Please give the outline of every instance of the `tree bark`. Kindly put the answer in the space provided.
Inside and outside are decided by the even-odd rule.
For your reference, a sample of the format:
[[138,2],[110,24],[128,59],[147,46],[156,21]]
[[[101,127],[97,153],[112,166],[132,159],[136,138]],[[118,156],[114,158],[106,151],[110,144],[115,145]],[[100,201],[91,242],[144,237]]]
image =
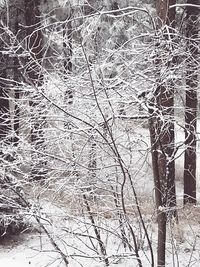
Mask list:
[[[8,138],[8,134],[11,128],[10,125],[10,112],[9,101],[7,84],[6,81],[7,75],[6,71],[7,67],[6,61],[7,63],[7,56],[6,56],[2,54],[4,53],[0,52],[1,67],[0,72],[0,143],[6,142],[7,144]],[[5,50],[4,49],[2,42],[1,45],[1,51]]]
[[[42,61],[43,57],[43,37],[41,29],[40,14],[40,10],[39,8],[40,4],[40,0],[25,0],[25,14],[27,30],[27,49],[29,53],[29,58],[27,59],[27,63],[26,74],[29,81],[33,88],[43,85]],[[32,161],[33,164],[31,174],[33,180],[39,180],[44,179],[47,172],[46,167],[47,162],[46,159],[42,158],[40,153],[37,153],[37,151],[44,151],[45,147],[45,143],[43,127],[44,127],[46,120],[44,113],[44,108],[41,104],[42,99],[39,94],[35,92],[32,98],[29,102],[31,109],[31,142],[33,146]]]
[[72,20],[71,22],[72,16],[71,11],[70,14],[66,23],[64,23],[63,28],[63,44],[64,62],[64,70],[65,74],[72,73]]
[[[18,29],[20,18],[21,7],[23,5],[21,0],[17,0],[13,3],[9,2],[1,11],[1,24],[0,33],[1,37],[0,44],[0,118],[0,164],[2,169],[0,179],[0,189],[1,193],[0,200],[0,236],[16,233],[23,228],[22,218],[19,215],[19,207],[23,205],[20,198],[18,196],[18,187],[15,179],[11,176],[13,169],[13,161],[16,159],[15,154],[11,147],[18,144],[19,116],[16,120],[15,105],[15,99],[12,104],[11,97],[15,98],[18,85],[17,56],[17,52],[15,52],[9,47],[13,46],[17,47],[19,38],[21,37],[22,31],[18,34]],[[9,216],[9,221],[5,218]],[[15,131],[15,135],[13,135],[13,130]],[[16,203],[16,209],[13,203]],[[12,113],[14,114],[12,119]]]
[[[19,83],[22,78],[19,71],[19,67],[18,54],[22,51],[18,45],[25,37],[23,29],[19,26],[24,24],[24,11],[23,13],[24,1],[22,0],[16,0],[14,3],[9,0],[7,7],[6,5],[2,11],[2,17],[1,40],[1,51],[5,51],[5,54],[1,52],[1,83],[1,113],[2,127],[4,128],[4,132],[9,132],[12,128],[15,134],[9,137],[8,141],[14,145],[18,145],[19,127],[19,107],[17,103],[19,99]],[[10,50],[10,46],[18,46],[17,52]],[[6,31],[5,26],[9,28],[10,32]],[[11,120],[11,114],[13,111],[13,120]],[[10,158],[14,159],[12,154]],[[6,122],[3,122],[5,119],[6,118]],[[13,98],[13,101],[9,100]]]
[[[63,24],[63,46],[64,62],[63,67],[64,65],[64,79],[66,80],[68,79],[68,75],[71,75],[72,73],[72,66],[73,68],[72,61],[72,55],[73,51],[72,42],[72,20],[71,22],[72,16],[72,12],[70,9],[69,12],[68,20],[67,22]],[[73,92],[70,84],[69,82],[68,87],[65,92],[65,101],[68,109],[70,110],[71,106],[73,103]],[[69,119],[70,118],[66,118],[67,122],[65,124],[65,128],[69,129],[69,131],[72,127],[71,123]],[[71,8],[70,6],[69,9]]]
[[[173,38],[173,31],[175,24],[175,9],[169,9],[169,6],[175,4],[177,0],[171,0],[167,1],[157,0],[156,4],[158,19],[158,29],[162,30],[161,40],[157,48],[157,55],[155,63],[156,67],[156,77],[157,87],[154,93],[154,97],[149,104],[149,112],[150,114],[149,125],[151,140],[151,144],[152,162],[154,179],[155,195],[157,210],[158,234],[157,261],[157,265],[160,267],[165,265],[166,235],[166,230],[167,220],[171,218],[172,215],[176,215],[175,209],[176,205],[175,180],[175,167],[174,154],[175,150],[174,131],[174,90],[172,81],[164,82],[160,71],[162,65],[167,66],[167,70],[173,68],[174,61],[166,61],[162,54],[167,54],[171,53],[162,46],[162,43],[165,39],[171,41]],[[169,31],[165,31],[164,26],[169,26]],[[173,45],[171,42],[171,46],[173,50]]]
[[[200,12],[200,8],[195,7],[191,6],[186,6],[187,17],[186,15],[187,21],[186,33],[187,41],[187,59],[186,82],[186,90],[185,113],[185,147],[184,170],[184,204],[189,203],[196,204],[196,161],[197,157],[196,152],[196,141],[197,119],[197,108],[198,102],[197,98],[198,76],[198,61],[199,45],[197,41],[198,37],[199,28],[199,24],[198,20]],[[200,0],[188,0],[186,4],[191,4],[198,5]]]
[[[19,106],[20,94],[20,84],[23,79],[23,78],[19,69],[20,65],[18,56],[23,51],[19,46],[19,48],[17,53],[11,56],[9,65],[14,67],[11,70],[11,80],[13,91],[13,103],[12,107],[13,111],[13,125],[14,135],[12,140],[13,146],[17,146],[19,142],[19,138],[20,118],[20,110]],[[25,29],[20,25],[25,25],[24,3],[24,0],[17,0],[13,3],[9,2],[9,27],[11,30],[13,34],[12,38],[16,38],[16,47],[17,45],[18,47],[20,42],[21,44],[26,36],[25,33]]]
[[[152,151],[153,170],[155,181],[156,198],[157,208],[162,204],[172,207],[176,207],[175,182],[175,170],[174,153],[175,149],[174,132],[174,90],[172,81],[164,82],[160,72],[161,65],[163,64],[172,71],[175,63],[173,60],[169,62],[167,61],[162,62],[162,53],[170,53],[167,49],[165,52],[161,45],[158,49],[159,49],[155,64],[156,64],[157,86],[152,102],[149,109],[150,117],[150,127]],[[157,3],[158,25],[159,28],[167,24],[170,27],[169,34],[163,31],[164,38],[172,40],[173,36],[173,29],[175,25],[175,8],[169,9],[169,6],[175,4],[176,0],[164,1],[159,0]],[[154,108],[159,111],[155,113]],[[173,43],[171,43],[172,48],[173,50]]]
[[40,0],[25,0],[25,14],[27,30],[27,48],[29,52],[29,56],[27,72],[28,77],[34,85],[41,85],[43,81],[43,77],[41,65],[42,60],[43,56],[43,38],[41,30],[40,13],[39,4],[40,6]]

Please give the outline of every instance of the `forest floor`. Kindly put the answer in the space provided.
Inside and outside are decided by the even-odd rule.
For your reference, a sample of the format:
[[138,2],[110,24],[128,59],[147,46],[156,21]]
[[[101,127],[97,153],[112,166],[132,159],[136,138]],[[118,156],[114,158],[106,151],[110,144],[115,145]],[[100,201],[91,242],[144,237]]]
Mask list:
[[[86,228],[87,220],[79,209],[75,214],[58,201],[52,200],[51,195],[47,193],[42,201],[42,211],[43,223],[64,253],[68,255],[69,267],[101,267],[106,266],[104,262],[100,260],[95,251],[92,251],[91,246],[82,234],[90,235],[90,227]],[[200,267],[200,205],[183,207],[182,203],[183,189],[182,175],[183,165],[183,156],[179,156],[176,164],[177,174],[177,193],[179,224],[174,223],[168,224],[167,250],[167,255],[166,266],[173,267]],[[66,266],[63,262],[61,256],[56,252],[49,239],[36,223],[32,222],[34,226],[33,231],[24,231],[24,233],[8,238],[1,238],[0,243],[0,266],[4,267],[45,267],[49,266],[54,267],[61,267]],[[138,267],[136,258],[133,252],[130,252],[127,248],[124,250],[115,233],[119,229],[118,222],[111,215],[104,215],[102,220],[99,220],[100,227],[109,229],[109,231],[102,230],[102,237],[105,241],[107,252],[109,256],[110,266],[123,267]],[[141,208],[152,243],[154,254],[154,258],[156,258],[157,228],[152,193],[152,185],[145,187],[146,180],[146,176],[141,184],[140,197]],[[144,267],[151,266],[150,259],[150,252],[138,223],[133,213],[131,219],[136,231],[138,231],[137,237],[141,247],[139,253]],[[179,129],[176,130],[176,138],[177,142],[184,140],[184,133]],[[200,192],[199,188],[200,180],[199,168],[197,171],[198,179],[198,203],[200,199]],[[139,129],[143,135],[148,135],[148,129]],[[200,165],[200,147],[198,143],[198,165]]]
[[[61,257],[53,248],[45,234],[36,230],[32,232],[23,233],[18,236],[13,236],[8,239],[2,239],[0,247],[0,266],[11,267],[26,267],[31,266],[36,267],[45,267],[49,266],[56,267],[61,267],[66,266],[62,261]],[[181,267],[200,267],[200,206],[190,207],[192,206],[179,210],[179,224],[168,225],[167,254],[166,266]],[[69,255],[69,267],[77,267],[81,266],[86,267],[102,267],[106,265],[102,262],[99,262],[99,258],[95,254],[88,250],[87,245],[84,239],[78,238],[72,235],[68,235],[59,229],[64,220],[63,211],[58,215],[58,208],[51,205],[51,222],[54,217],[53,210],[55,211],[57,220],[55,223],[52,235],[56,241],[62,248],[65,253]],[[108,254],[113,256],[110,259],[110,266],[125,267],[129,267],[138,266],[135,256],[129,251],[120,253],[120,244],[116,243],[120,241],[113,236],[109,240],[109,236],[107,236],[107,250]],[[151,266],[147,258],[150,258],[149,250],[145,243],[141,244],[140,256],[144,267]],[[148,229],[150,233],[154,251],[156,256],[156,222],[151,223]],[[69,221],[65,223],[68,229],[76,229],[82,218],[76,218],[76,222]],[[110,218],[105,220],[104,223],[114,226],[116,222]],[[86,256],[90,254],[91,258]],[[116,252],[116,258],[114,255]]]

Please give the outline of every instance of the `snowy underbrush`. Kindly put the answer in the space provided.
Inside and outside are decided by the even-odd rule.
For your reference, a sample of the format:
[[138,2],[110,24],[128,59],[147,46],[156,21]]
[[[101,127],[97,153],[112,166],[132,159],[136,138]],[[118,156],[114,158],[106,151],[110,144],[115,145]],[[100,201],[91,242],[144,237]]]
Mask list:
[[[39,225],[32,216],[32,224],[35,225],[35,231],[11,237],[9,242],[5,239],[0,246],[0,264],[7,267],[16,266],[33,266],[44,267],[48,266],[57,267],[67,266],[63,261],[63,255],[67,259],[69,267],[86,267],[90,266],[95,267],[101,267],[106,266],[105,258],[111,266],[126,267],[135,266],[139,266],[135,252],[133,237],[128,226],[130,224],[135,234],[139,256],[142,262],[142,266],[152,266],[150,251],[141,222],[136,212],[135,206],[130,206],[125,217],[121,210],[121,223],[120,225],[119,214],[110,207],[101,206],[94,203],[90,205],[90,212],[83,202],[75,214],[75,208],[71,210],[68,203],[66,206],[58,202],[52,201],[51,196],[46,194],[45,200],[40,199],[42,207],[37,215],[39,219]],[[179,207],[179,224],[174,223],[168,224],[167,249],[167,255],[166,266],[180,267],[198,267],[200,263],[200,232],[199,228],[200,216],[200,207],[187,206],[186,208]],[[142,202],[141,206],[144,215],[143,218],[152,246],[155,260],[157,245],[157,224],[154,216],[152,216],[152,211],[142,197]],[[60,252],[52,244],[52,240],[59,247]],[[105,250],[103,254],[100,244],[103,244]],[[151,205],[155,204],[149,198]],[[43,227],[44,227],[49,234],[48,236]],[[98,230],[99,236],[95,235]]]
[[[130,267],[138,267],[138,256],[144,267],[152,266],[151,249],[155,261],[157,250],[157,227],[152,174],[149,145],[149,131],[131,123],[124,122],[122,126],[126,128],[126,140],[121,137],[122,129],[116,139],[121,154],[131,175],[131,180],[124,180],[118,165],[116,168],[115,158],[110,155],[108,149],[101,149],[104,144],[98,142],[95,147],[96,162],[97,166],[95,176],[89,172],[87,163],[89,159],[88,155],[91,151],[84,146],[81,152],[74,147],[74,152],[76,156],[76,165],[63,163],[58,165],[56,160],[51,163],[51,168],[45,181],[31,181],[23,187],[25,195],[31,206],[25,209],[23,215],[32,226],[33,232],[25,232],[17,236],[10,237],[10,242],[1,242],[0,249],[0,266],[10,267],[14,266],[63,267],[68,261],[68,267],[101,267],[105,266]],[[182,202],[183,197],[181,180],[183,167],[183,159],[182,154],[177,160],[177,171],[181,175],[177,185],[179,224],[175,222],[168,223],[166,257],[166,266],[181,267],[200,267],[200,232],[199,228],[200,218],[200,208],[196,206],[189,206],[183,207]],[[180,130],[177,134],[176,142],[182,142],[184,133]],[[137,194],[137,202],[134,196],[133,186]],[[142,216],[138,212],[139,206]],[[148,238],[144,231],[148,232]],[[84,168],[81,163],[85,164]]]
[[[61,208],[49,203],[44,203],[40,219],[41,223],[49,233],[54,242],[58,245],[62,252],[67,258],[69,262],[69,266],[77,267],[80,266],[106,266],[105,257],[109,263],[109,266],[129,266],[133,264],[137,265],[137,261],[133,246],[132,238],[129,232],[127,231],[126,222],[123,220],[124,237],[122,237],[122,225],[120,225],[117,218],[106,218],[104,217],[96,211],[97,214],[92,213],[93,223],[91,220],[91,214],[84,212],[78,216],[74,216],[68,213],[67,209]],[[4,257],[12,255],[13,260],[18,260],[33,266],[65,266],[62,255],[57,252],[42,229],[38,229],[39,233],[25,234],[22,235],[24,239],[21,243],[14,247],[10,250],[11,244],[8,247],[2,246],[1,251],[1,255]],[[128,219],[133,226],[134,231],[136,235],[140,253],[146,263],[148,263],[149,253],[142,228],[137,219],[132,214]],[[105,247],[105,255],[103,255],[100,246],[100,242]],[[150,218],[148,218],[147,223],[149,227],[149,231],[152,232]],[[95,232],[95,227],[98,231],[101,239],[100,241]],[[23,250],[24,255],[22,257],[22,251],[19,250]],[[142,252],[144,248],[145,253]]]

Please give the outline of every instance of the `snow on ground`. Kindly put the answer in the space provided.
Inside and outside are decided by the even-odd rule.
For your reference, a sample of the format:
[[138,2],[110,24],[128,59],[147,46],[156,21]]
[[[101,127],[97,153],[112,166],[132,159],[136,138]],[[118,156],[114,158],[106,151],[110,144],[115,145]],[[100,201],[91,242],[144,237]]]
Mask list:
[[[70,217],[64,207],[57,207],[50,202],[42,204],[45,213],[47,213],[47,220],[46,225],[55,239],[69,259],[69,267],[101,267],[106,266],[100,260],[95,252],[87,247],[92,244],[83,237],[73,234],[68,234],[60,230],[61,224],[77,233],[91,233],[91,227],[84,226],[84,222],[89,223],[80,214]],[[64,267],[61,256],[55,251],[46,235],[36,232],[34,233],[27,233],[21,234],[19,238],[15,237],[9,241],[4,242],[0,242],[0,267],[48,267]],[[166,266],[173,267],[200,267],[200,231],[199,227],[200,217],[200,207],[196,206],[191,210],[179,210],[180,220],[179,230],[174,233],[173,244],[168,236],[167,249],[167,255]],[[137,261],[134,255],[128,251],[124,251],[120,241],[113,233],[119,232],[116,222],[109,218],[102,221],[102,227],[107,227],[113,231],[109,232],[102,231],[102,236],[105,241],[111,267],[137,267]],[[149,179],[152,173],[150,171],[143,176],[141,183],[137,184],[141,186],[141,190],[137,185],[137,192],[141,193],[143,189],[148,195],[148,193],[152,194],[152,179]],[[151,221],[148,230],[150,234],[153,246],[156,259],[156,233],[157,233],[155,221]],[[151,265],[148,260],[151,256],[147,246],[143,246],[143,250],[139,252],[142,260],[143,266],[150,267]],[[139,128],[137,133],[144,136],[143,141],[149,142],[148,129]],[[180,142],[184,140],[184,134],[181,129],[177,129],[176,134],[176,141]],[[178,188],[178,197],[182,200],[182,188],[183,184],[181,180],[177,182]],[[177,161],[178,170],[182,176],[182,171],[183,157],[181,156]],[[133,218],[131,222],[136,232],[139,228]],[[152,216],[146,208],[142,207],[145,211],[145,217]],[[198,164],[200,164],[200,146],[198,143]],[[199,184],[200,182],[200,169],[198,168],[197,172]],[[197,126],[200,128],[200,121]],[[48,225],[48,216],[50,219]]]
[[26,264],[21,261],[17,261],[13,259],[3,258],[1,259],[0,260],[0,266],[11,267],[30,267],[30,265],[28,264]]
[[[62,251],[68,255],[69,267],[105,267],[104,263],[100,261],[98,255],[92,249],[91,243],[88,238],[82,237],[77,235],[78,233],[87,234],[91,236],[92,232],[92,228],[87,219],[80,215],[69,218],[63,216],[67,214],[67,210],[61,209],[49,202],[43,204],[44,210],[47,214],[45,226],[49,229],[53,237],[62,249]],[[0,242],[0,267],[6,267],[62,267],[66,266],[62,261],[61,257],[55,250],[50,243],[48,237],[44,234],[36,231],[31,233],[22,233],[19,237],[15,236],[8,240],[6,239]],[[169,234],[167,241],[167,255],[166,266],[173,267],[200,267],[200,237],[199,221],[200,207],[194,207],[188,210],[180,211],[180,223],[178,228],[173,233],[173,242],[171,242],[170,227],[168,232]],[[105,242],[108,255],[111,267],[137,267],[137,261],[134,253],[129,251],[128,249],[124,250],[120,239],[114,234],[119,232],[118,222],[110,218],[97,222],[100,227],[109,229],[106,231],[101,231],[102,237]],[[156,243],[157,227],[155,221],[150,221],[148,214],[146,214],[146,222],[148,225],[148,229],[152,242],[154,253],[156,259]],[[144,267],[152,267],[148,260],[150,258],[150,252],[145,241],[139,253]],[[137,239],[143,242],[143,237],[138,234],[139,229],[137,223],[137,218],[130,217],[131,223],[137,236]],[[60,230],[63,226],[73,234]]]
[[[48,243],[46,237],[42,235],[42,244],[38,234],[24,234],[22,243],[12,246],[0,247],[0,267],[45,267],[49,266],[54,267],[67,267],[63,263],[60,257]],[[193,237],[191,233],[189,237],[182,242],[178,242],[178,240],[175,241],[178,243],[174,244],[173,250],[170,243],[167,243],[167,255],[166,266],[173,267],[200,267],[200,263],[199,240],[194,241],[197,243],[195,249],[193,250],[189,243],[192,242]],[[91,258],[87,258],[87,248],[85,251],[85,257],[77,257],[69,256],[69,267],[106,267],[102,262],[97,262],[100,260],[94,254]],[[137,262],[135,256],[131,256],[130,253],[125,254],[120,256],[120,252],[118,251],[119,256],[110,260],[111,264],[109,265],[112,267],[138,267]],[[150,267],[151,265],[148,261],[145,255],[149,256],[149,251],[144,248],[144,253],[140,250],[140,255],[142,260],[143,266]],[[73,241],[66,237],[65,241],[69,243]],[[113,238],[113,247],[117,247],[115,241]],[[78,246],[84,248],[80,240]],[[154,246],[154,253],[156,253],[156,246]],[[74,251],[76,255],[80,254],[76,251]],[[76,238],[74,242],[78,243]],[[110,248],[112,251],[112,243]],[[174,254],[172,253],[174,248]]]
[[[61,209],[49,202],[43,204],[44,211],[47,215],[45,225],[49,230],[52,236],[62,250],[68,257],[69,263],[69,267],[105,267],[104,263],[100,261],[98,255],[92,250],[91,241],[83,236],[78,236],[77,233],[87,234],[91,237],[93,231],[89,221],[84,216],[78,215],[76,217],[66,218],[67,210]],[[67,267],[62,261],[61,257],[55,250],[50,243],[48,238],[45,233],[34,232],[21,234],[19,237],[15,236],[9,240],[3,240],[0,244],[0,267],[49,267]],[[199,221],[200,207],[194,207],[187,210],[179,211],[180,217],[180,223],[177,229],[173,233],[173,243],[170,234],[172,229],[169,227],[167,243],[167,253],[166,266],[173,267],[200,267],[200,237]],[[105,242],[108,256],[109,254],[110,267],[137,267],[137,261],[134,252],[130,252],[128,249],[124,250],[120,239],[114,234],[119,233],[118,222],[110,218],[105,218],[97,223],[100,227],[108,229],[108,231],[101,231],[102,238]],[[142,248],[139,252],[144,267],[152,267],[148,260],[150,259],[150,252],[148,247],[142,236],[138,233],[139,229],[136,218],[130,217],[131,223],[139,241],[143,243]],[[156,259],[156,246],[157,226],[155,222],[150,220],[150,216],[146,215],[146,222],[152,243],[154,252],[154,256]],[[70,233],[60,230],[64,226]]]

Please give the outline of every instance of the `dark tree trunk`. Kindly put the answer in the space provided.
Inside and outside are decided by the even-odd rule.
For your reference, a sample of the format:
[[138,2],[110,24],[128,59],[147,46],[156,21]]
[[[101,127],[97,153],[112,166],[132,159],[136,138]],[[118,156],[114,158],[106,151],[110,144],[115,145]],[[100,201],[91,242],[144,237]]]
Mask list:
[[[11,45],[16,45],[17,48],[18,43],[22,41],[25,37],[23,29],[19,25],[24,23],[24,14],[23,10],[24,4],[23,0],[17,0],[14,2],[9,1],[8,5],[2,11],[2,19],[5,25],[7,25],[12,34],[8,33],[2,26],[1,32],[2,31],[1,51],[6,51],[5,55],[1,53],[1,79],[5,79],[1,81],[1,95],[2,99],[1,107],[2,113],[4,113],[3,117],[6,118],[6,123],[1,122],[4,125],[3,128],[7,128],[6,131],[7,132],[12,129],[14,129],[15,135],[9,136],[9,143],[16,145],[18,144],[19,128],[19,108],[17,102],[15,99],[19,100],[19,92],[18,88],[21,77],[19,70],[18,54],[22,51],[18,48],[17,52],[13,52],[10,48]],[[11,108],[14,114],[13,120],[11,126],[11,117],[10,110]],[[13,98],[13,102],[11,106],[11,100],[11,98]],[[10,158],[14,159],[12,154]]]
[[[64,70],[64,79],[67,80],[72,73],[72,67],[73,69],[72,60],[72,55],[73,51],[72,42],[72,36],[73,32],[72,27],[72,10],[69,10],[69,15],[67,19],[68,20],[67,22],[63,24],[63,45],[64,63],[63,62]],[[65,92],[65,102],[67,106],[67,110],[68,108],[70,111],[70,107],[73,103],[73,92],[71,87],[70,89],[70,84],[69,82],[68,87]],[[67,122],[65,124],[65,128],[69,129],[70,131],[71,127],[71,124],[68,117],[66,118]]]
[[[159,53],[168,53],[168,51],[164,51],[165,48],[159,47],[158,56],[156,60],[157,76],[157,82],[158,86],[155,93],[154,98],[150,104],[154,106],[153,109],[149,108],[150,118],[150,128],[152,149],[153,171],[155,179],[155,183],[156,197],[157,208],[161,205],[160,201],[166,206],[171,207],[176,207],[175,182],[175,170],[174,153],[175,149],[174,138],[174,124],[173,120],[174,114],[174,90],[172,81],[166,84],[163,81],[160,74],[160,69],[161,65]],[[173,30],[175,22],[175,9],[169,9],[169,5],[172,5],[176,3],[176,0],[171,0],[167,5],[167,1],[163,1],[159,0],[157,3],[158,22],[158,26],[161,27],[165,25],[170,25],[171,29],[169,33],[173,38]],[[165,62],[165,65],[169,68],[173,70],[174,65],[174,61],[170,62]],[[163,32],[167,40],[169,37],[167,33]],[[160,111],[158,112],[153,112],[154,107]],[[160,192],[162,193],[158,193],[157,190]]]
[[[40,0],[25,0],[25,14],[27,30],[27,48],[29,53],[29,57],[27,60],[27,65],[26,72],[27,78],[32,87],[37,87],[43,84],[42,62],[43,56],[43,36],[41,31],[40,12],[39,5],[40,7]],[[44,133],[43,128],[45,124],[46,120],[44,114],[44,106],[41,104],[42,100],[39,94],[36,91],[29,103],[31,108],[31,142],[33,146],[32,161],[33,163],[31,175],[33,180],[40,180],[45,178],[46,172],[46,159],[42,158],[40,153],[37,153],[38,150],[44,152],[45,146]]]
[[[158,232],[157,265],[160,267],[165,265],[166,235],[166,230],[167,220],[171,218],[172,215],[176,215],[175,210],[176,205],[175,182],[175,169],[174,154],[175,150],[174,133],[174,90],[172,81],[165,83],[161,76],[160,69],[164,63],[168,69],[173,67],[174,62],[169,62],[167,61],[163,63],[162,59],[162,54],[167,54],[171,53],[164,47],[163,48],[162,43],[157,46],[157,55],[155,63],[156,67],[156,71],[157,87],[154,94],[154,97],[149,105],[149,114],[150,112],[149,126],[151,138],[151,142],[152,160],[154,180],[157,211]],[[158,19],[158,28],[161,29],[163,34],[159,38],[173,39],[173,30],[175,22],[175,9],[169,9],[169,5],[173,5],[177,2],[174,0],[167,1],[157,0],[156,4]],[[170,26],[170,31],[166,33],[163,27],[166,25]],[[172,48],[173,44],[171,44]]]
[[72,16],[70,15],[67,22],[63,25],[63,44],[64,62],[64,70],[65,74],[72,73],[72,20],[71,22]]
[[157,255],[157,266],[160,267],[164,267],[165,265],[166,246],[166,227],[167,223],[165,211],[159,210],[158,213],[158,220],[157,218],[158,224],[158,232]]
[[41,27],[40,18],[40,12],[39,8],[40,4],[40,0],[25,0],[25,14],[27,30],[27,48],[29,52],[28,66],[27,71],[27,75],[31,82],[35,85],[41,85],[43,81],[43,78],[41,64],[43,56],[43,38],[42,33],[40,27]]
[[[16,0],[15,3],[8,2],[8,4],[2,11],[1,18],[3,22],[1,25],[0,34],[1,32],[0,51],[0,109],[0,162],[1,168],[5,171],[1,171],[0,182],[0,192],[1,190],[0,199],[0,236],[19,233],[23,228],[24,224],[21,215],[19,214],[20,206],[23,207],[22,201],[19,196],[19,191],[22,191],[18,184],[16,179],[11,176],[13,168],[13,161],[15,160],[15,156],[12,150],[12,145],[17,145],[18,138],[19,125],[16,121],[14,104],[15,100],[11,103],[11,98],[15,96],[16,94],[15,90],[18,85],[17,67],[17,55],[10,48],[11,45],[17,47],[18,38],[21,36],[21,33],[17,35],[19,22],[19,11],[23,5],[21,0]],[[12,121],[11,114],[14,110],[14,117]],[[16,130],[15,135],[13,135],[13,129]],[[8,29],[7,29],[2,25],[7,25]],[[17,122],[19,122],[19,118],[18,116]],[[13,91],[15,92],[13,96]]]
[[[184,204],[188,203],[192,203],[196,204],[196,147],[196,141],[197,119],[197,107],[198,103],[197,98],[198,76],[198,63],[199,45],[197,41],[198,37],[199,27],[199,20],[200,8],[189,6],[186,7],[187,15],[187,25],[186,29],[187,45],[187,59],[186,82],[186,91],[185,114],[185,147],[184,170]],[[192,4],[198,5],[200,0],[188,0],[187,3]]]
[[[11,128],[10,125],[10,114],[9,105],[8,90],[6,81],[7,75],[6,70],[7,66],[6,61],[7,63],[7,57],[0,52],[0,56],[1,60],[0,65],[1,63],[0,76],[0,143],[6,142],[7,144],[9,137],[8,139],[8,134]],[[2,46],[0,49],[3,50],[5,49]]]
[[[20,109],[19,105],[20,97],[20,88],[21,82],[23,78],[19,69],[21,67],[19,61],[18,54],[16,54],[10,59],[14,62],[12,62],[13,67],[12,72],[12,85],[14,94],[13,97],[13,103],[14,107],[13,108],[13,124],[14,134],[13,139],[12,141],[14,146],[17,146],[19,141],[20,118]],[[25,15],[23,10],[24,6],[24,0],[16,0],[15,3],[11,3],[9,12],[11,18],[9,19],[10,23],[10,28],[12,32],[16,38],[16,45],[17,45],[22,42],[26,36],[25,31],[20,25],[25,25]],[[18,53],[22,52],[21,49],[18,49]]]
[[[3,147],[2,143],[5,141],[10,128],[10,120],[9,107],[7,81],[6,82],[7,74],[7,62],[8,56],[4,53],[2,52],[6,50],[4,42],[5,37],[7,41],[7,37],[6,34],[4,30],[1,27],[0,31],[1,37],[2,35],[0,42],[0,141],[1,147]],[[1,155],[2,155],[2,151],[1,149],[0,154]]]

